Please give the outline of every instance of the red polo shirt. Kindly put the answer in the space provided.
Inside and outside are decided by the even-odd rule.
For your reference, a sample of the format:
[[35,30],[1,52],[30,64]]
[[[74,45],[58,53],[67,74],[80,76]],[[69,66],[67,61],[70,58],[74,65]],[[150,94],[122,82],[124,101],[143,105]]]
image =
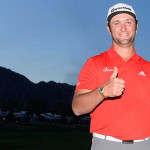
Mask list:
[[90,133],[94,132],[105,135],[109,135],[123,140],[129,140],[142,139],[150,136],[150,63],[138,55],[134,49],[134,55],[126,62],[121,58],[115,50],[114,50],[112,46],[109,50],[101,54],[88,59],[86,63],[81,70],[76,87],[76,90],[81,89],[85,89],[94,90],[108,81],[110,77],[114,70],[115,65],[118,69],[118,78],[122,78],[125,82],[125,90],[122,96],[111,100],[106,98],[91,114],[91,122]]

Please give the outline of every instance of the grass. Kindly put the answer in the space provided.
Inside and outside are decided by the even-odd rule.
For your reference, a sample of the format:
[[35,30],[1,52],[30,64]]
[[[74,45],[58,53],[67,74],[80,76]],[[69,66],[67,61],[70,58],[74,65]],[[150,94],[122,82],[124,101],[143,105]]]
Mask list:
[[90,135],[88,130],[84,128],[80,128],[64,127],[66,126],[60,127],[50,128],[46,126],[28,125],[21,125],[17,126],[13,124],[6,125],[0,126],[0,133],[1,131],[0,138],[0,150],[78,150],[90,150],[91,142],[91,135]]

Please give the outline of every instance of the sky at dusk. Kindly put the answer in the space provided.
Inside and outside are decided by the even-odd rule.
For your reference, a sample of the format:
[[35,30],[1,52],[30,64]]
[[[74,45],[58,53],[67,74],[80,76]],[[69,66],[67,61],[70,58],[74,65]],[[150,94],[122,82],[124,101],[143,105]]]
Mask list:
[[110,36],[106,28],[106,18],[109,7],[119,2],[124,2],[133,6],[137,16],[139,24],[138,31],[135,41],[135,47],[138,54],[149,61],[150,61],[150,51],[149,47],[150,39],[150,15],[149,11],[150,1],[136,0],[126,0],[122,1],[118,0],[50,0],[0,0],[0,66],[4,67],[25,76],[31,81],[35,83],[42,81],[48,82],[53,81],[62,83],[75,84],[79,73],[87,58],[98,54],[110,48],[112,41]]

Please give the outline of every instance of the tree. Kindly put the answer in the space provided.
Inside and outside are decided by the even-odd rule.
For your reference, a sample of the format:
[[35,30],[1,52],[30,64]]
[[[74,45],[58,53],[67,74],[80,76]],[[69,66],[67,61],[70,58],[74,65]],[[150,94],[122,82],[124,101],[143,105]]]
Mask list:
[[46,98],[42,97],[37,97],[30,99],[27,104],[27,111],[30,113],[36,113],[37,115],[41,113],[47,112],[47,102]]

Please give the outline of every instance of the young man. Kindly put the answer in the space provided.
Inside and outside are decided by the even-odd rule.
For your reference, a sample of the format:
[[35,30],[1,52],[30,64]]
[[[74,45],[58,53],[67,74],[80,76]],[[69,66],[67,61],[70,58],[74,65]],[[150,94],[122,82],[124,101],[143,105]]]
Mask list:
[[88,59],[86,63],[83,67],[79,75],[73,100],[72,105],[73,110],[76,115],[80,115],[90,113],[91,117],[91,122],[90,131],[93,135],[92,150],[143,150],[150,150],[150,138],[148,138],[150,135],[150,63],[145,60],[136,53],[134,46],[134,42],[135,36],[137,32],[138,24],[137,18],[135,12],[131,6],[123,3],[119,3],[109,8],[107,19],[107,27],[108,31],[112,37],[112,45],[109,50],[101,54]]

